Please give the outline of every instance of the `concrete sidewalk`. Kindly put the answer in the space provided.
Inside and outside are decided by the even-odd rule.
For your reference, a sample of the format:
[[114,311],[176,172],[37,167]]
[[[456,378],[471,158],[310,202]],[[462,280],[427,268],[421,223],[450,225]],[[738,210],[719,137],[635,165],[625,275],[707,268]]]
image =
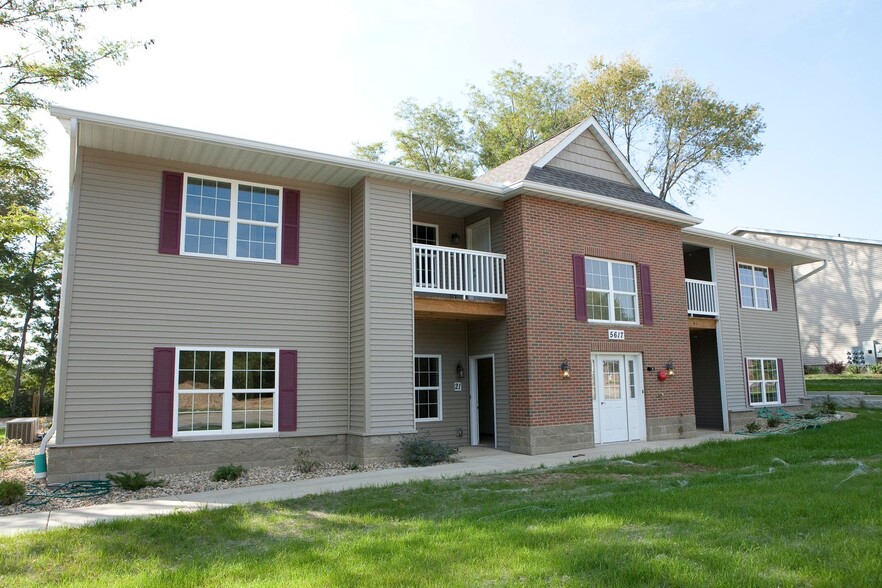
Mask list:
[[582,450],[532,456],[511,453],[483,447],[466,447],[460,449],[459,462],[420,468],[402,468],[354,473],[346,475],[258,486],[251,486],[111,504],[0,517],[0,536],[65,527],[79,527],[97,522],[132,517],[142,517],[192,511],[204,508],[219,508],[238,504],[297,498],[308,495],[342,491],[356,488],[382,486],[420,480],[450,478],[466,475],[505,472],[560,465],[580,461],[587,461],[610,457],[623,457],[647,450],[661,450],[695,445],[711,439],[741,439],[745,437],[717,432],[700,431],[697,437],[676,440],[611,444]]

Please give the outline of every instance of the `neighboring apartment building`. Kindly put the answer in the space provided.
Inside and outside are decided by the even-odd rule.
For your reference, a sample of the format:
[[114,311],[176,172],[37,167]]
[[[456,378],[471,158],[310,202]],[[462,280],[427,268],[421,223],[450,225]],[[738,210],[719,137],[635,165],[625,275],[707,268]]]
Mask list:
[[[329,155],[65,109],[54,109],[71,134],[71,193],[56,395],[55,438],[49,453],[49,478],[85,477],[118,470],[174,471],[204,469],[231,462],[255,465],[289,463],[303,447],[322,460],[392,460],[400,437],[422,432],[455,445],[483,444],[509,451],[533,454],[584,448],[603,443],[688,436],[699,426],[729,430],[763,406],[798,405],[804,393],[790,268],[818,258],[783,248],[692,228],[699,220],[655,197],[591,118],[472,182]],[[735,264],[750,264],[739,286]]]
[[[730,231],[732,235],[787,247],[819,257],[827,262],[805,266],[796,270],[796,286],[803,359],[805,365],[821,365],[835,361],[845,362],[849,352],[869,341],[882,340],[882,262],[882,241],[750,228],[737,228]],[[863,349],[867,363],[873,363],[876,358],[871,356],[869,348]]]

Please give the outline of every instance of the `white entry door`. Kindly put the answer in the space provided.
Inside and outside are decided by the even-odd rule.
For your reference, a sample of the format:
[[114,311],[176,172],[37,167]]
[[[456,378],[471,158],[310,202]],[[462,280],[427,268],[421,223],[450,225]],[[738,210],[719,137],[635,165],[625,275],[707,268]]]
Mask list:
[[642,371],[640,355],[595,354],[593,358],[594,382],[594,403],[595,443],[604,443],[639,440],[645,439],[645,424]]
[[491,232],[490,219],[488,217],[466,227],[467,249],[486,252],[491,252]]

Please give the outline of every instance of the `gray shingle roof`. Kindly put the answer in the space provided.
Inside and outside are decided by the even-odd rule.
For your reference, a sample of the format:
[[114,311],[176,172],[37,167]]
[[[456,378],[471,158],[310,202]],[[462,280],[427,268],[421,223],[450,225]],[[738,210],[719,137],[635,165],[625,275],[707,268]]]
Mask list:
[[517,156],[488,171],[474,180],[476,182],[489,185],[501,185],[505,186],[524,180],[531,167],[570,135],[579,126],[577,125],[570,128]]
[[534,166],[529,171],[524,179],[545,184],[591,193],[656,208],[670,212],[689,214],[680,209],[639,188],[630,186],[617,182],[597,177],[552,167],[539,168]]

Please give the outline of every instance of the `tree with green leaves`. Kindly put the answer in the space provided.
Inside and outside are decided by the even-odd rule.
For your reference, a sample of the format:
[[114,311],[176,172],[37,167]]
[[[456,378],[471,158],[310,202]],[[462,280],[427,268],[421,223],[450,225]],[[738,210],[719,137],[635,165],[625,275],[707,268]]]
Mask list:
[[544,76],[534,76],[526,73],[520,63],[515,62],[510,67],[501,69],[492,73],[488,91],[482,90],[473,84],[468,88],[469,104],[465,111],[465,118],[471,125],[479,163],[485,169],[491,169],[543,142],[579,122],[579,114],[574,108],[574,99],[570,90],[573,79],[573,66],[556,66],[549,68]]
[[759,137],[765,127],[762,118],[762,108],[757,104],[738,105],[722,99],[712,87],[703,87],[680,71],[659,83],[654,82],[651,70],[630,54],[625,54],[615,63],[596,57],[590,61],[588,74],[580,78],[572,89],[584,115],[591,115],[618,146],[628,160],[664,201],[675,194],[689,204],[713,183],[716,173],[727,173],[732,166],[742,164],[760,153],[763,147]]
[[396,112],[396,117],[405,123],[405,128],[393,131],[392,134],[401,155],[393,164],[414,169],[460,178],[472,179],[476,168],[471,157],[467,136],[463,128],[461,117],[453,107],[437,102],[426,107],[420,107],[413,98],[401,102]]
[[354,158],[376,163],[385,163],[386,143],[382,141],[368,144],[362,144],[358,142],[353,142],[353,150],[352,154]]

